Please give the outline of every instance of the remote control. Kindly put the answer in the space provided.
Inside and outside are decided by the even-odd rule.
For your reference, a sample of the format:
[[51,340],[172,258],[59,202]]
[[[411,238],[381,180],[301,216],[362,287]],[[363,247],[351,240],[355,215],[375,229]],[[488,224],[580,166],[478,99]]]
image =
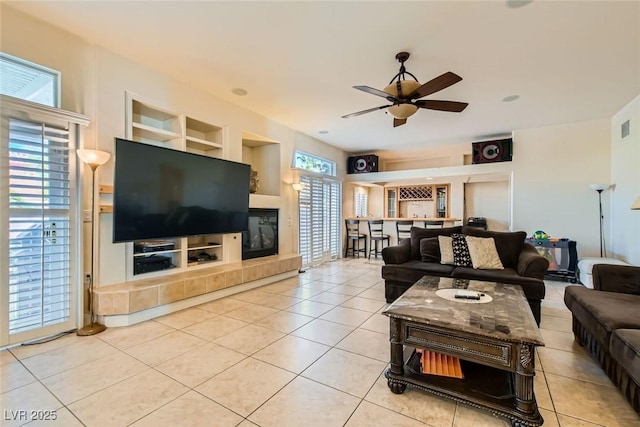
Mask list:
[[479,293],[479,292],[463,290],[458,290],[454,297],[460,299],[462,299],[479,300],[483,294]]

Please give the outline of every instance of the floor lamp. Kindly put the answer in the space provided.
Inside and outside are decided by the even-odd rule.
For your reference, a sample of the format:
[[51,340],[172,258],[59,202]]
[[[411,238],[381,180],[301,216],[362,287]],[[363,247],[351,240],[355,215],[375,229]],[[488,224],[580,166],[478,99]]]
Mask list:
[[[300,206],[300,192],[305,188],[305,184],[303,183],[292,183],[292,188],[296,191],[297,195],[298,215],[298,227],[299,231],[298,234],[298,238],[299,254],[300,252],[300,211],[301,213]],[[305,271],[301,268],[300,267],[299,272],[300,273],[304,273]]]
[[600,257],[606,256],[606,250],[604,247],[604,237],[603,222],[604,218],[603,213],[601,196],[603,191],[607,190],[611,186],[607,184],[591,184],[590,187],[594,190],[598,192],[599,210],[599,226],[600,234],[599,232],[600,246]]
[[82,327],[77,330],[77,335],[82,336],[89,336],[97,334],[105,330],[107,326],[94,322],[93,294],[94,272],[95,223],[95,172],[98,167],[108,161],[110,157],[110,153],[96,150],[84,149],[78,149],[77,154],[81,161],[89,166],[92,171],[91,194],[91,212],[92,216],[91,225],[91,268],[89,282],[89,302],[90,324]]

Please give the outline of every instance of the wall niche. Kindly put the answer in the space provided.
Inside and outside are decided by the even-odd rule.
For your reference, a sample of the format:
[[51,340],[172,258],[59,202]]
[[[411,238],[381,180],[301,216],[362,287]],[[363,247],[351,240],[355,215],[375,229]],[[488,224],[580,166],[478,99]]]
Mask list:
[[242,162],[251,165],[252,171],[256,171],[258,181],[257,190],[252,194],[268,196],[280,196],[281,181],[280,158],[280,143],[276,141],[247,132],[242,132]]

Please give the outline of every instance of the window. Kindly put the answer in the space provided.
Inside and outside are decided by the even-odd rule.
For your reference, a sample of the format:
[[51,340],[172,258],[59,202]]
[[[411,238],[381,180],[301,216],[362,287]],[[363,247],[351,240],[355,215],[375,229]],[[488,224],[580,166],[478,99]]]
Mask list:
[[358,189],[354,189],[354,211],[355,217],[368,217],[368,194],[364,192],[358,191]]
[[304,170],[330,176],[336,176],[336,167],[335,162],[325,159],[306,153],[296,150],[294,154],[294,158],[293,167]]
[[4,53],[0,52],[0,94],[6,95],[25,100],[49,106],[56,107],[60,107],[60,72],[38,65]]
[[339,258],[340,253],[341,241],[341,230],[340,226],[341,220],[341,183],[332,179],[314,176],[302,175],[299,182],[306,184],[304,189],[300,191],[299,203],[300,211],[299,247],[303,266],[308,266]]

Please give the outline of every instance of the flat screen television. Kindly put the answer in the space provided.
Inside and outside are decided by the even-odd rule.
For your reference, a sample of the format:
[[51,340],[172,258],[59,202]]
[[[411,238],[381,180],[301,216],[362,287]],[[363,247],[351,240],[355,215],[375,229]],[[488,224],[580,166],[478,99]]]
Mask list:
[[113,207],[113,243],[120,242],[211,234],[236,233],[248,230],[250,165],[184,152],[142,143],[115,138],[115,161]]

